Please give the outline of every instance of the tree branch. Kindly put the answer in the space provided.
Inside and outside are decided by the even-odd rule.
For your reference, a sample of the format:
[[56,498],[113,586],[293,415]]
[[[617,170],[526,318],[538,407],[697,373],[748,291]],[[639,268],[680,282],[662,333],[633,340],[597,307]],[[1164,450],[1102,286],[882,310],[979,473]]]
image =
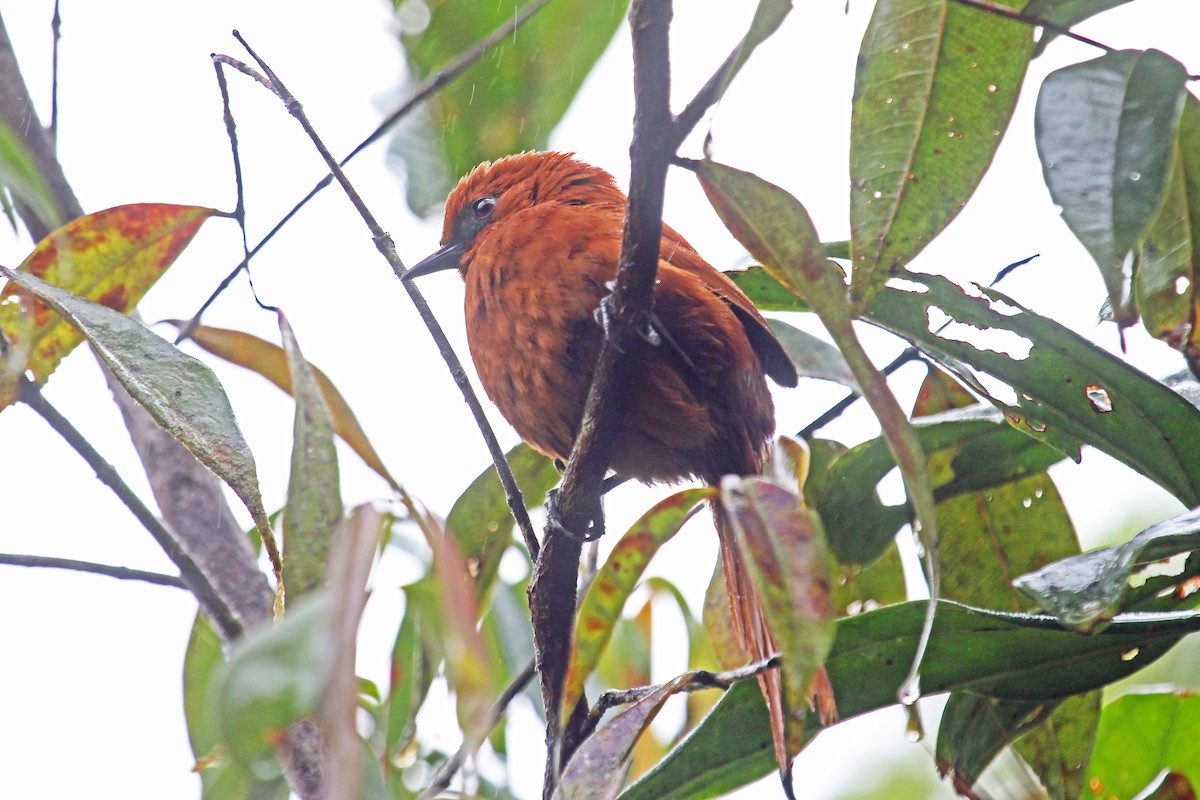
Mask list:
[[140,581],[152,584],[176,588],[187,588],[185,584],[178,576],[146,571],[120,566],[70,559],[24,554],[0,554],[0,565],[58,569],[101,575],[121,580]]

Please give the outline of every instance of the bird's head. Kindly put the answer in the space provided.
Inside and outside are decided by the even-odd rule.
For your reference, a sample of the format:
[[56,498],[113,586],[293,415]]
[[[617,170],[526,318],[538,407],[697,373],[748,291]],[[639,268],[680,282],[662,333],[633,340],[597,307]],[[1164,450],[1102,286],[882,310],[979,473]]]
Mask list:
[[626,199],[609,172],[574,159],[571,154],[552,152],[528,152],[482,163],[462,178],[447,198],[441,248],[408,271],[405,280],[456,267],[464,275],[477,245],[488,230],[520,212],[541,204],[588,205],[624,204]]

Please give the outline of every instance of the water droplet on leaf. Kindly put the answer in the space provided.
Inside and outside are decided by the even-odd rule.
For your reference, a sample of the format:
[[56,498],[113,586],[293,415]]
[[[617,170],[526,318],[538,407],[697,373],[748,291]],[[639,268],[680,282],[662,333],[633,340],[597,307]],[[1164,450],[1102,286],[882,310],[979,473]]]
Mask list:
[[1088,385],[1085,390],[1085,394],[1087,399],[1096,413],[1108,413],[1113,411],[1113,402],[1108,392],[1102,387],[1095,385]]

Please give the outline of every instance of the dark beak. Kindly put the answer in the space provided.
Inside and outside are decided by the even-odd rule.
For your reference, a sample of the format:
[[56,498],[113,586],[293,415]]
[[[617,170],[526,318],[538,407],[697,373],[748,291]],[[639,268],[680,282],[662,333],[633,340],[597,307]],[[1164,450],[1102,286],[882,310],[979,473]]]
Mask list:
[[441,271],[460,268],[459,259],[464,250],[463,245],[452,243],[442,247],[415,265],[404,275],[403,280],[408,281],[415,278]]

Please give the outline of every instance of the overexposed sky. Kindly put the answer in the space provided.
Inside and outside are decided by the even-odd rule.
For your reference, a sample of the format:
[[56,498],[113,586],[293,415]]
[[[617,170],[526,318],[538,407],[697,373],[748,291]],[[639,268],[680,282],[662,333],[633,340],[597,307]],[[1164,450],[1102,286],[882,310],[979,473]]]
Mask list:
[[[232,170],[209,52],[243,56],[228,31],[236,27],[289,85],[334,153],[347,153],[396,101],[403,68],[387,1],[357,0],[340,3],[217,0],[187,7],[144,0],[62,1],[59,148],[67,175],[88,212],[133,202],[169,202],[230,208],[234,205]],[[183,798],[199,793],[181,717],[180,668],[195,604],[184,592],[56,571],[0,567],[0,796]],[[404,294],[343,196],[328,189],[253,264],[255,284],[263,300],[286,311],[307,357],[327,372],[350,402],[387,464],[409,491],[441,514],[489,460],[468,412]],[[839,0],[802,0],[779,33],[760,48],[709,121],[704,122],[682,152],[696,156],[711,121],[715,158],[780,183],[805,203],[824,239],[847,239],[849,106],[856,52],[872,4]],[[964,280],[987,280],[1003,265],[1039,252],[1042,256],[1003,285],[1016,299],[1115,349],[1114,329],[1094,324],[1104,289],[1084,250],[1067,234],[1042,184],[1032,141],[1032,108],[1040,78],[1058,66],[1099,54],[1062,39],[1031,66],[1028,87],[993,169],[970,206],[913,266]],[[172,566],[130,515],[41,420],[20,405],[0,414],[0,551],[39,553],[172,572]],[[230,75],[246,177],[250,235],[256,241],[323,173],[319,158],[274,97],[248,80]],[[628,30],[623,28],[551,142],[626,179],[631,100]],[[1081,467],[1066,465],[1053,471],[1086,542],[1132,516],[1146,522],[1173,511],[1174,501],[1135,475],[1090,452]],[[902,741],[900,714],[892,708],[881,723],[853,722],[821,736],[796,764],[806,798],[834,798],[842,787],[865,787],[861,766],[883,748],[900,749],[932,771],[926,751]],[[96,362],[82,347],[52,377],[45,392],[146,499],[150,493]],[[286,489],[292,422],[291,401],[259,377],[215,363],[256,459],[268,509],[281,506]],[[755,4],[697,0],[677,3],[672,43],[677,108],[699,87],[744,31]],[[188,318],[240,256],[239,232],[228,220],[212,220],[140,307],[145,319]],[[1116,47],[1158,47],[1200,73],[1195,11],[1190,0],[1138,0],[1081,26],[1079,31]],[[417,221],[406,212],[399,178],[385,168],[382,143],[354,161],[349,174],[410,265],[436,247],[441,220]],[[0,8],[43,121],[49,110],[50,0],[0,0]],[[665,218],[720,268],[737,264],[742,251],[716,220],[690,174],[671,173]],[[401,605],[398,583],[411,578],[397,568],[378,575],[362,639],[360,672],[386,686],[387,661]],[[656,567],[699,602],[716,545],[698,525],[673,542]],[[274,316],[256,308],[241,278],[214,307],[204,321],[276,338]],[[842,394],[836,387],[806,380],[798,390],[777,395],[780,431],[796,431]],[[421,283],[462,357],[461,284],[450,274]],[[347,504],[386,497],[386,486],[343,447],[341,465]],[[1129,357],[1153,375],[1175,372],[1183,363],[1171,350],[1133,333]],[[629,487],[610,504],[610,530],[620,530],[663,491]],[[869,415],[859,408],[826,432],[853,441],[871,434]],[[16,266],[33,244],[0,227],[0,264]],[[537,786],[541,754],[526,754],[519,786]],[[883,361],[900,349],[886,334],[863,332]],[[665,648],[655,670],[663,679],[683,665]],[[914,389],[915,370],[896,383],[903,400]],[[504,443],[517,439],[492,411]]]

